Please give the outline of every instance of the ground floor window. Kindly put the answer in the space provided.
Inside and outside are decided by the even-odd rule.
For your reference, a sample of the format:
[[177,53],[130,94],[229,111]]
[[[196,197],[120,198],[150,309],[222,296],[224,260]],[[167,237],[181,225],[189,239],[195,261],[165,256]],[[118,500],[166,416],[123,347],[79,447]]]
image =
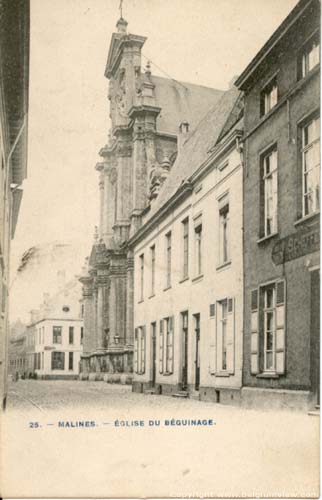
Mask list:
[[268,373],[285,374],[285,296],[286,292],[285,279],[258,286],[260,287],[251,291],[251,374]]
[[73,370],[73,362],[74,358],[73,357],[74,353],[73,352],[69,352],[69,370]]
[[210,340],[210,364],[209,362],[210,373],[213,374],[224,372],[230,374],[234,374],[234,339],[235,335],[234,306],[234,299],[230,297],[227,297],[217,301],[210,306],[210,314],[211,322],[210,329],[211,333]]
[[56,351],[51,353],[52,357],[51,358],[51,369],[54,370],[64,370],[65,362],[65,353],[63,352],[58,352]]
[[159,372],[162,374],[169,374],[173,373],[173,361],[174,347],[173,343],[174,329],[174,317],[172,316],[160,320],[159,350],[160,354],[159,359]]
[[135,329],[134,344],[134,372],[138,374],[144,374],[145,372],[146,345],[146,326],[141,326]]

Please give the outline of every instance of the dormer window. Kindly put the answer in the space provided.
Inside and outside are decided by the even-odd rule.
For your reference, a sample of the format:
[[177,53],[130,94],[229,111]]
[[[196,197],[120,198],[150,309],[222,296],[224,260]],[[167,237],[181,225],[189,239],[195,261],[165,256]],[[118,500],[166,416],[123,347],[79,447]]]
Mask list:
[[271,79],[269,83],[265,86],[261,93],[260,98],[260,115],[263,116],[269,112],[277,103],[278,97],[277,82],[277,78],[275,75],[275,77]]
[[299,79],[306,77],[310,72],[315,67],[320,63],[320,46],[319,33],[315,33],[303,47],[299,55],[298,62],[298,75]]

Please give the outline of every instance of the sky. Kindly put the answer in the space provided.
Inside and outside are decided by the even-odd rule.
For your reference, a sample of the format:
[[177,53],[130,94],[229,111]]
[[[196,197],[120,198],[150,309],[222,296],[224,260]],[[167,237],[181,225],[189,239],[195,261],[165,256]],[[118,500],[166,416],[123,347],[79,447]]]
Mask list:
[[[106,143],[109,126],[107,92],[108,84],[104,72],[111,35],[120,16],[118,0],[31,0],[30,82],[29,105],[28,177],[23,185],[24,193],[15,238],[12,244],[12,266],[11,319],[23,315],[26,310],[38,306],[36,302],[45,290],[44,275],[39,283],[33,281],[34,294],[25,294],[26,281],[15,272],[22,254],[33,245],[46,245],[56,241],[68,243],[75,249],[74,267],[80,270],[85,257],[89,253],[93,239],[94,227],[98,222],[98,177],[94,167],[99,158],[98,151]],[[142,53],[152,61],[152,73],[165,76],[158,67],[174,79],[226,90],[232,79],[242,71],[297,2],[292,0],[123,0],[123,16],[128,22],[128,32],[148,37]]]

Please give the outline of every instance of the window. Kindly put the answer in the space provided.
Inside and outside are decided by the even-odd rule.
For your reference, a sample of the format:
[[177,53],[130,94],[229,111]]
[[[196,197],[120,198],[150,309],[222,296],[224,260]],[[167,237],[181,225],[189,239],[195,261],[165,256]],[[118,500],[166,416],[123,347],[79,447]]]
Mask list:
[[44,352],[42,352],[41,355],[41,369],[44,369]]
[[182,278],[184,279],[188,277],[189,269],[189,219],[187,218],[182,222],[183,242],[183,259]]
[[310,71],[320,63],[320,48],[319,33],[315,33],[310,39],[304,46],[302,50],[299,55],[298,62],[298,75],[299,79],[304,77],[308,75]]
[[251,373],[254,374],[264,373],[269,374],[285,374],[285,280],[281,280],[260,287],[251,292]]
[[229,262],[229,204],[228,197],[226,196],[219,201],[219,229],[220,233],[219,238],[219,254],[220,264],[224,264]]
[[65,353],[63,352],[58,352],[56,351],[51,353],[51,369],[54,370],[64,370],[65,358]]
[[172,241],[171,232],[170,232],[165,235],[166,244],[166,288],[167,288],[171,287],[171,273],[172,245]]
[[73,344],[74,342],[74,328],[75,327],[71,326],[69,328],[69,344]]
[[56,344],[61,344],[62,342],[62,327],[58,326],[54,326],[53,329],[53,343]]
[[261,221],[260,236],[263,237],[268,236],[277,232],[277,222],[278,200],[278,181],[277,158],[277,150],[274,149],[262,156],[261,161]]
[[144,254],[143,254],[139,256],[140,270],[140,299],[138,300],[142,301],[144,298]]
[[84,327],[81,327],[80,330],[80,344],[83,345],[84,329]]
[[164,319],[160,321],[160,338],[159,347],[160,351],[159,364],[159,372],[165,374],[169,374],[173,373],[173,361],[174,347],[173,343],[174,325],[174,316],[164,318]]
[[151,296],[155,294],[155,245],[154,245],[150,247],[151,266]]
[[134,372],[138,374],[145,374],[145,365],[146,343],[146,326],[142,326],[135,329],[134,342]]
[[73,352],[69,352],[69,370],[73,370],[73,354],[74,354]]
[[202,273],[202,224],[200,216],[195,222],[194,232],[195,236],[195,262],[196,276],[200,276]]
[[277,77],[274,77],[269,83],[262,91],[260,97],[260,115],[262,116],[268,113],[277,103],[278,98],[277,83]]
[[306,124],[302,129],[302,194],[303,216],[309,215],[319,210],[320,200],[320,118],[316,117]]

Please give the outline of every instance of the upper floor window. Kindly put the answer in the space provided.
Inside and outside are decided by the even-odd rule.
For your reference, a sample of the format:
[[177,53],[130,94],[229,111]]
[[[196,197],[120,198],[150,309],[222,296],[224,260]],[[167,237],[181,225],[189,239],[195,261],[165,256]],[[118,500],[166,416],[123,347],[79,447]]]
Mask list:
[[182,278],[184,279],[188,277],[189,269],[189,220],[187,217],[182,223],[183,245],[183,257],[182,274]]
[[277,104],[278,97],[277,80],[277,76],[273,77],[270,81],[266,86],[261,92],[260,99],[260,115],[262,116],[266,114]]
[[84,332],[84,327],[81,327],[80,330],[80,343],[82,346],[83,342]]
[[172,250],[172,236],[170,231],[169,233],[167,233],[165,237],[166,245],[166,288],[170,287],[171,285],[171,270]]
[[194,234],[195,238],[195,266],[196,276],[200,276],[202,273],[202,222],[201,217],[197,217],[199,218],[195,220]]
[[309,215],[319,210],[320,200],[320,118],[316,117],[303,126],[302,131],[302,192],[303,216]]
[[261,225],[260,236],[268,236],[277,232],[278,189],[278,181],[277,158],[277,150],[273,149],[269,153],[262,155],[261,168]]
[[154,295],[155,293],[155,245],[154,245],[150,247],[151,266],[151,295]]
[[308,74],[313,68],[319,64],[320,60],[320,48],[319,33],[315,33],[304,46],[300,53],[298,60],[298,74],[299,78],[303,78],[308,75]]
[[60,326],[53,326],[53,343],[56,344],[61,344],[62,342],[62,327]]
[[227,196],[219,200],[219,220],[220,224],[219,231],[219,254],[220,264],[224,264],[229,262],[230,258],[229,253],[229,201]]
[[142,301],[144,297],[144,254],[143,254],[139,256],[140,268],[140,299],[138,300]]

